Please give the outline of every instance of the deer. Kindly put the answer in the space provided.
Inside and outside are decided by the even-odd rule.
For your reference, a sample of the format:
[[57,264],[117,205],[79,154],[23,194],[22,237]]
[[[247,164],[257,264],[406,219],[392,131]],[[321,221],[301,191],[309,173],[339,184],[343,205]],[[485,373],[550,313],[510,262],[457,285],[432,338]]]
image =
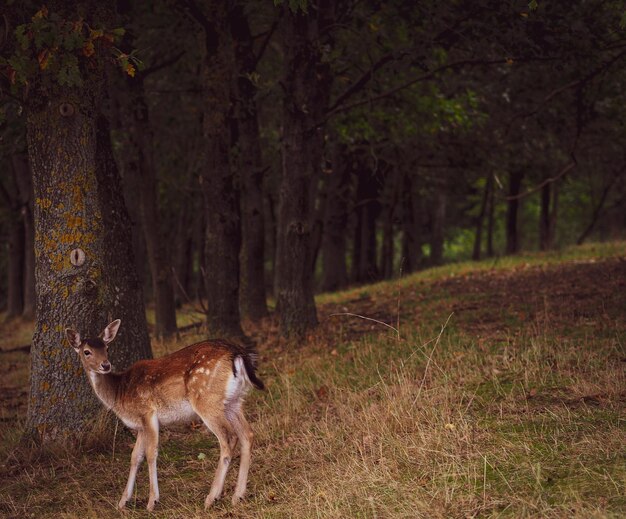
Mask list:
[[250,465],[253,433],[243,413],[244,398],[252,386],[263,391],[264,385],[255,372],[255,354],[247,349],[224,340],[208,340],[190,345],[161,358],[137,361],[125,371],[115,373],[108,358],[108,348],[116,336],[122,320],[116,319],[105,327],[97,338],[82,338],[80,333],[70,328],[65,329],[66,338],[78,355],[96,396],[110,410],[129,428],[136,431],[136,440],[132,451],[129,477],[117,508],[123,510],[133,493],[137,471],[145,456],[148,465],[150,488],[147,510],[152,511],[159,500],[159,491],[157,475],[157,459],[160,427],[200,419],[219,441],[220,455],[214,478],[204,504],[207,509],[221,496],[233,452],[238,441],[240,445],[240,465],[232,501],[234,506],[244,498]]

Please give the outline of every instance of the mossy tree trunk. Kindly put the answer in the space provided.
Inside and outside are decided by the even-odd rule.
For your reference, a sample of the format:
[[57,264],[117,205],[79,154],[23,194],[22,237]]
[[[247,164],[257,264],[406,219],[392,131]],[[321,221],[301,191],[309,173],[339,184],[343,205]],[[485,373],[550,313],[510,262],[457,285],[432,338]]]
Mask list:
[[63,329],[71,326],[86,336],[95,336],[114,318],[122,318],[122,329],[109,355],[116,369],[124,369],[137,360],[151,356],[141,287],[137,277],[131,243],[131,228],[122,195],[119,176],[112,154],[108,123],[100,113],[102,90],[101,75],[95,70],[80,89],[60,87],[39,88],[29,105],[27,128],[29,157],[33,175],[36,266],[37,318],[31,353],[31,389],[28,414],[28,429],[45,441],[75,433],[90,423],[98,404],[74,351],[65,341]]

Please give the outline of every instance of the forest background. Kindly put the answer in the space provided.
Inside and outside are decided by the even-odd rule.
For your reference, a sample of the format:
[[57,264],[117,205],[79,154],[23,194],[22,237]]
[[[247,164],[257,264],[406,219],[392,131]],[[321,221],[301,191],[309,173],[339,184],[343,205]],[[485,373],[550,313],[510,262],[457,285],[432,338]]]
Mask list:
[[[175,311],[185,304],[197,309],[197,318],[183,324],[204,327],[205,333],[249,341],[249,329],[272,314],[279,336],[300,341],[319,325],[314,294],[399,277],[447,262],[517,254],[523,250],[552,250],[593,239],[604,240],[623,237],[626,215],[623,81],[626,46],[626,13],[621,1],[540,2],[498,1],[234,1],[167,0],[151,2],[4,2],[1,16],[0,223],[0,304],[7,319],[35,319],[28,429],[49,437],[83,422],[86,408],[97,405],[67,348],[61,348],[63,325],[94,333],[109,319],[123,315],[125,326],[114,361],[120,368],[151,354],[149,334],[165,339],[180,330]],[[154,328],[146,326],[146,303]]]

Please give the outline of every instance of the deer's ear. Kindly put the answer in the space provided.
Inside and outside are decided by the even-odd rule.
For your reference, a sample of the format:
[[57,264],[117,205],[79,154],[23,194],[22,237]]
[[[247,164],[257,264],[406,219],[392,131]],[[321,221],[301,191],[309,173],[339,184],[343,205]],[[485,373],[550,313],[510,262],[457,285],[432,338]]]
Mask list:
[[104,343],[108,344],[114,340],[121,324],[121,319],[116,319],[108,325],[102,332],[101,337]]
[[76,350],[78,350],[81,344],[81,339],[80,334],[76,331],[72,329],[66,327],[65,331],[66,337],[71,346]]

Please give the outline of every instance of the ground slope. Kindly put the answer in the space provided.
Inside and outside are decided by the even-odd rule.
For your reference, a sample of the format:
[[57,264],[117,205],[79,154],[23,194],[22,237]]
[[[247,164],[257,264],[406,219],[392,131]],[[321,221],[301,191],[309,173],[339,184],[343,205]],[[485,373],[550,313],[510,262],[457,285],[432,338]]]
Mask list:
[[[235,511],[225,499],[211,515],[218,517],[476,517],[502,516],[569,517],[620,517],[626,513],[626,243],[575,248],[565,252],[443,267],[398,280],[318,297],[321,328],[300,345],[278,342],[272,320],[250,331],[260,343],[261,371],[269,391],[250,395],[248,410],[256,435],[248,500]],[[20,418],[26,413],[27,355],[20,351],[0,354],[2,441],[0,472],[0,513],[10,517],[119,517],[114,508],[126,479],[132,436],[106,415],[99,430],[85,439],[81,449],[43,453],[18,444]],[[164,433],[159,465],[162,498],[156,517],[205,517],[201,506],[218,457],[215,442],[196,430],[186,427]],[[147,472],[143,468],[129,516],[146,516]],[[3,349],[23,344],[26,332],[15,326],[9,331],[5,326]],[[158,355],[201,337],[200,333],[187,335],[178,342],[154,343]],[[235,474],[228,475],[226,493],[233,491]]]

